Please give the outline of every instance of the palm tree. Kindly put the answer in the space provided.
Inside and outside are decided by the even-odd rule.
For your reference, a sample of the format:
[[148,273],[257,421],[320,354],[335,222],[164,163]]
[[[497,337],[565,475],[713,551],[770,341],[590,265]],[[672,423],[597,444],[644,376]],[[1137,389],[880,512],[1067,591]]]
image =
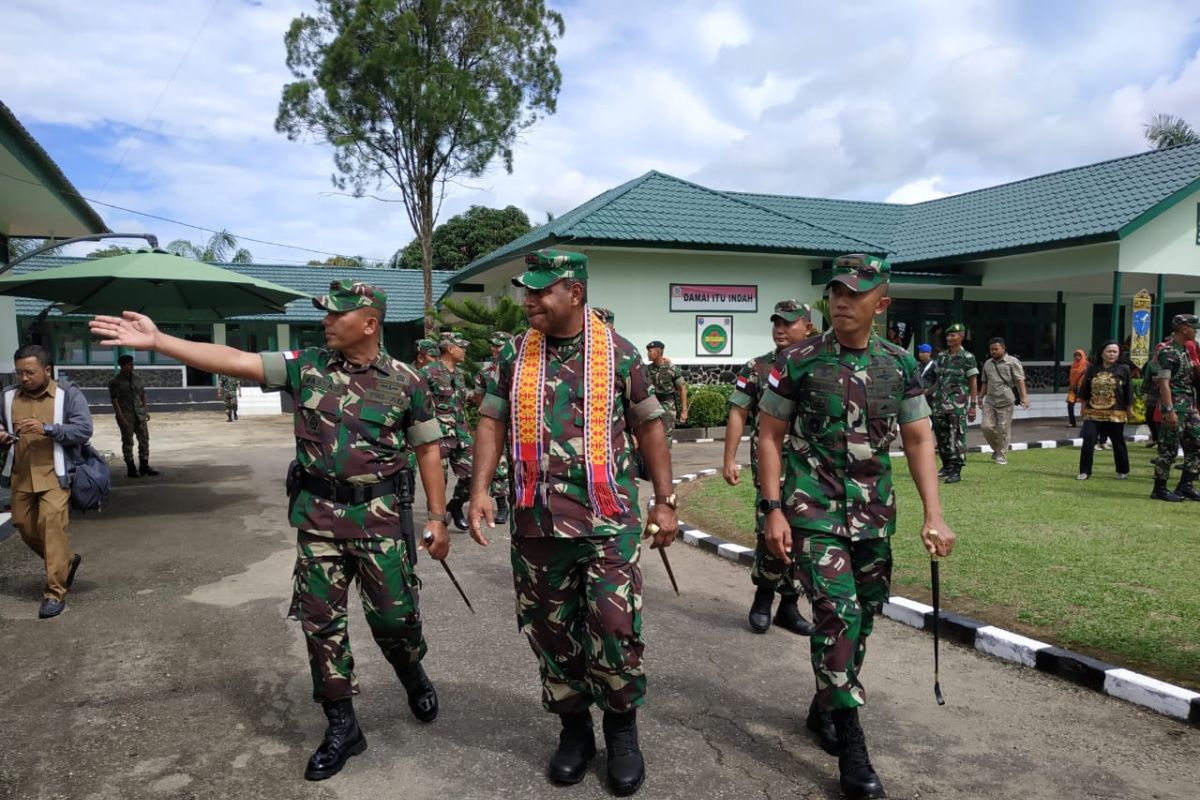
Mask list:
[[1184,145],[1200,143],[1200,135],[1183,118],[1163,113],[1155,113],[1148,124],[1143,125],[1145,137],[1154,148],[1159,150]]
[[167,251],[176,255],[208,263],[221,263],[248,264],[252,263],[252,255],[247,249],[238,247],[237,237],[223,229],[214,233],[203,246],[181,239],[170,242],[166,247]]

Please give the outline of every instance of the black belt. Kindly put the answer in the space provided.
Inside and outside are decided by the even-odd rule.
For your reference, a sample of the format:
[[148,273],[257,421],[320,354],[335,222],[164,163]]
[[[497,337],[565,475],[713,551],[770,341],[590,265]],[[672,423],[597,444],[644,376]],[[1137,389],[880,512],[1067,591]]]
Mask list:
[[388,479],[372,484],[350,484],[320,478],[305,474],[300,481],[301,488],[316,496],[329,501],[341,504],[362,504],[376,498],[396,494],[397,490],[396,481]]

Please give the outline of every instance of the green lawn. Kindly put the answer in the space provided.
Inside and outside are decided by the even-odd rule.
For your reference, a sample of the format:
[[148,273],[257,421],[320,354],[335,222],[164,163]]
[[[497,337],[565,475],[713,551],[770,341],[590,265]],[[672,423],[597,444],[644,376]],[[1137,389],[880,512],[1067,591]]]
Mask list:
[[[987,455],[971,454],[961,483],[941,487],[945,519],[958,535],[958,546],[941,568],[943,608],[1200,690],[1200,503],[1150,502],[1152,451],[1139,445],[1130,445],[1132,470],[1129,480],[1116,481],[1110,451],[1097,451],[1092,479],[1077,482],[1078,449],[1020,451],[1010,454],[1008,466],[995,466]],[[680,486],[680,517],[700,530],[753,547],[752,489],[746,469],[744,484],[729,488],[719,476]],[[929,603],[929,563],[917,536],[922,510],[903,457],[892,460],[897,474],[899,522],[894,541],[895,565],[893,591],[899,595]]]

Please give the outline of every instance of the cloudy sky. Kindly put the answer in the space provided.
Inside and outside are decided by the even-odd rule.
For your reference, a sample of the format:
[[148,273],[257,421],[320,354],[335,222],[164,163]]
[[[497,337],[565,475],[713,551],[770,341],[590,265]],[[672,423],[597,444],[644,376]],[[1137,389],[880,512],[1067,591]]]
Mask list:
[[[1184,116],[1200,129],[1200,7],[1192,0],[847,0],[841,3],[661,0],[551,0],[567,21],[558,59],[564,76],[557,114],[524,134],[511,175],[498,170],[447,198],[442,219],[473,204],[520,206],[537,224],[652,168],[716,188],[911,203],[1143,150],[1143,125],[1155,111]],[[281,88],[290,78],[284,63],[283,34],[293,16],[316,5],[302,0],[5,0],[0,41],[0,97],[35,135],[83,194],[93,200],[235,234],[315,250],[385,259],[412,237],[402,206],[332,193],[330,151],[316,144],[290,142],[273,128]],[[96,204],[111,229],[155,232],[163,239],[206,239],[205,233]],[[258,262],[304,262],[313,253],[245,241]]]

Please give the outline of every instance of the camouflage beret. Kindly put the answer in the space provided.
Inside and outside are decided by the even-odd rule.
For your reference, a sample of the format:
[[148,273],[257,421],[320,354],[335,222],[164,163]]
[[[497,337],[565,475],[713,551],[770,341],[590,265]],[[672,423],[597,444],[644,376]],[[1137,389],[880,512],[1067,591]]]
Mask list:
[[547,248],[530,253],[525,256],[526,272],[512,280],[514,285],[535,290],[542,290],[561,280],[569,278],[586,282],[588,278],[587,264],[588,260],[584,254]]
[[446,331],[441,333],[440,338],[440,345],[444,346],[448,344],[457,346],[466,349],[469,345],[468,340],[459,333],[452,331]]
[[1200,327],[1200,318],[1191,314],[1177,314],[1172,319],[1172,329],[1182,326]]
[[490,344],[497,347],[503,347],[513,339],[513,335],[511,333],[503,331],[495,331],[489,339]]
[[435,358],[441,353],[437,342],[431,339],[424,338],[416,341],[416,348],[418,353],[424,353]]
[[960,322],[955,322],[945,328],[944,333],[948,334],[953,333],[966,333],[966,328],[964,324]]
[[387,294],[381,287],[360,281],[336,280],[330,283],[328,294],[313,299],[313,306],[319,309],[336,313],[342,313],[361,308],[376,308],[382,313],[386,312]]
[[826,286],[836,282],[842,283],[855,292],[864,292],[869,291],[889,281],[891,269],[890,263],[879,257],[862,254],[852,254],[839,257],[833,262],[833,276]]
[[778,317],[788,323],[793,323],[800,319],[811,319],[811,307],[807,304],[801,303],[792,299],[777,302],[774,308],[774,312],[771,319]]

